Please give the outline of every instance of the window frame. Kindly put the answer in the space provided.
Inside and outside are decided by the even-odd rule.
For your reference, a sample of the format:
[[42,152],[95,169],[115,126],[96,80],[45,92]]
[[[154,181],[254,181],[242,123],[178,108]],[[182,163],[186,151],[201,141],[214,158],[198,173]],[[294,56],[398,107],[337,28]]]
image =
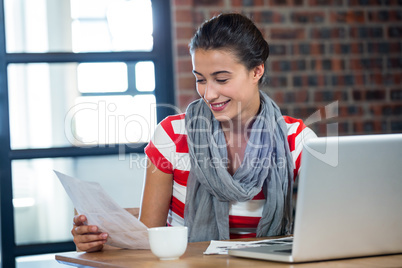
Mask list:
[[72,240],[58,243],[45,243],[19,246],[15,245],[14,224],[14,210],[12,202],[12,174],[11,165],[13,160],[66,157],[97,156],[114,154],[125,153],[143,153],[146,143],[138,144],[134,147],[127,144],[117,144],[82,147],[62,147],[12,150],[10,146],[10,137],[7,68],[8,64],[21,63],[61,63],[114,62],[118,61],[123,62],[153,61],[155,68],[155,88],[154,92],[157,104],[170,104],[168,105],[157,106],[157,123],[173,112],[167,106],[175,104],[171,26],[171,9],[169,1],[159,0],[152,0],[153,28],[154,48],[149,52],[85,52],[75,53],[71,52],[49,53],[7,53],[6,48],[4,5],[4,0],[0,0],[0,149],[0,201],[1,205],[0,209],[1,223],[0,234],[2,238],[0,247],[1,251],[2,267],[15,267],[15,258],[19,256],[58,252],[75,250],[75,246]]

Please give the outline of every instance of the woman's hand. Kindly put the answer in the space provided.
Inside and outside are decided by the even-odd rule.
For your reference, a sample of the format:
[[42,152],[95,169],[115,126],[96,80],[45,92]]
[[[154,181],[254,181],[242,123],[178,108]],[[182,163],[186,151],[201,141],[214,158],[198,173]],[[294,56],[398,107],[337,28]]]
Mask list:
[[104,245],[106,242],[108,235],[107,233],[103,233],[98,231],[98,227],[94,225],[84,225],[87,220],[86,215],[79,215],[74,217],[74,224],[73,228],[71,232],[74,238],[73,240],[76,246],[79,251],[93,252],[102,250]]

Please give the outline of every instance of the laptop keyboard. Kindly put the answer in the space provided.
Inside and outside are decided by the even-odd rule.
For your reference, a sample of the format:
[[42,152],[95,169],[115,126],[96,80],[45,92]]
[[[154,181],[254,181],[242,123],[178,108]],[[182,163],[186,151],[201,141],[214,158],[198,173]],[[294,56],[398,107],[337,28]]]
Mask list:
[[[262,241],[255,244],[259,244],[263,247],[274,247],[273,252],[283,253],[287,253],[291,254],[292,253],[292,249],[291,247],[293,243],[293,237],[288,237],[286,238],[274,239],[266,241]],[[284,247],[282,250],[281,247]]]
[[284,253],[288,253],[291,254],[292,252],[292,248],[288,249],[280,250],[274,250],[274,252]]
[[254,244],[259,244],[263,246],[281,245],[291,246],[293,243],[293,237],[285,237],[287,238],[272,239],[272,240],[257,242]]

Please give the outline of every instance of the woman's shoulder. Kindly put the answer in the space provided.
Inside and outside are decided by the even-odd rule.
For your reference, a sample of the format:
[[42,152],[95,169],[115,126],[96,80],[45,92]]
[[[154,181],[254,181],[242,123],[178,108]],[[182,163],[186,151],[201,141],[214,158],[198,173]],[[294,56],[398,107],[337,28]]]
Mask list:
[[303,120],[295,118],[288,116],[283,116],[285,122],[287,126],[288,132],[288,134],[296,133],[300,133],[304,128],[305,130],[306,126],[303,121]]
[[187,139],[186,140],[187,132],[185,126],[185,113],[181,114],[173,115],[168,116],[161,121],[157,126],[153,133],[153,135],[151,138],[151,142],[158,148],[166,148],[168,147],[172,149],[176,146],[183,147],[187,147],[186,143]]
[[184,125],[185,113],[179,113],[181,114],[170,115],[164,118],[159,124],[162,125],[168,124],[172,124],[172,122],[179,123],[177,122],[182,122]]
[[185,113],[181,113],[181,114],[172,115],[168,116],[162,120],[159,124],[157,128],[161,128],[170,135],[181,134],[186,134],[185,127]]
[[303,124],[303,120],[284,115],[283,117],[287,125],[294,125],[292,124],[299,126],[305,127],[304,122]]
[[178,120],[184,120],[185,118],[185,113],[179,113],[181,114],[170,115],[164,118],[161,122],[167,121],[165,122],[170,122]]
[[297,139],[298,135],[299,137],[302,132],[304,134],[302,135],[304,139],[308,139],[317,137],[313,130],[311,130],[308,126],[307,127],[303,121],[303,120],[295,118],[288,116],[283,116],[285,122],[287,126],[288,136],[288,141],[290,137],[293,137],[293,140]]

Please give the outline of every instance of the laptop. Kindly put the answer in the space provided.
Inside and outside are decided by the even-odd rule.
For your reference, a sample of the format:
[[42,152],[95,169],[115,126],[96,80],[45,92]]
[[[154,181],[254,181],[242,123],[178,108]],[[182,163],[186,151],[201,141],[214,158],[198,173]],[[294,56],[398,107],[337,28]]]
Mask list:
[[402,253],[402,134],[380,134],[371,135],[319,138],[311,139],[304,144],[298,188],[293,238],[293,243],[274,243],[264,246],[229,250],[229,255],[248,258],[294,263]]

